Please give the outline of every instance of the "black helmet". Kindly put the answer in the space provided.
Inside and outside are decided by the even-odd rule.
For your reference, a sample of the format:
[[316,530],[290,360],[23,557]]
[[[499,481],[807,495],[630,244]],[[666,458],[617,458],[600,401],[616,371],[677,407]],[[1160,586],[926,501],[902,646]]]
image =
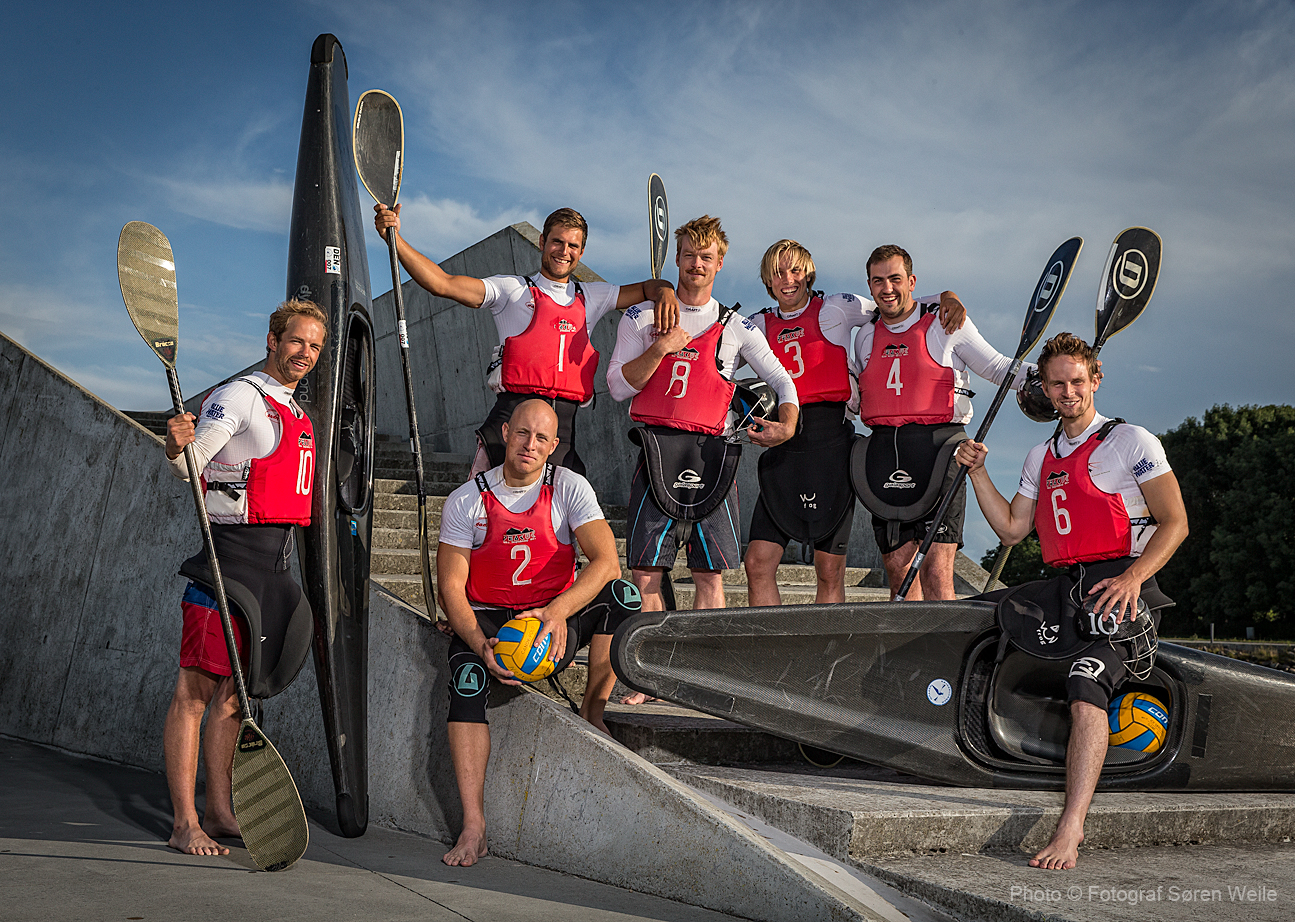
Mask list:
[[1089,598],[1076,616],[1078,634],[1092,640],[1108,640],[1111,644],[1122,643],[1127,644],[1127,656],[1124,663],[1130,674],[1138,681],[1145,681],[1150,674],[1158,646],[1158,640],[1154,621],[1145,601],[1139,597],[1136,610],[1132,612],[1122,621],[1117,623],[1114,614],[1109,611],[1099,618],[1095,613],[1096,598]]
[[1021,388],[1017,392],[1017,401],[1023,413],[1032,420],[1039,422],[1048,422],[1058,419],[1060,414],[1056,410],[1051,401],[1043,392],[1041,378],[1036,368],[1030,368],[1027,373],[1026,378]]

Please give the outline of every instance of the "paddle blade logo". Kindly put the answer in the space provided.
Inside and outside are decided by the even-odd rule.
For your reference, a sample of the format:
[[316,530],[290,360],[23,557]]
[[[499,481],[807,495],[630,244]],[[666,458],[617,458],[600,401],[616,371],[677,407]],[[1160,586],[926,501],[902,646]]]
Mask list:
[[1149,262],[1146,255],[1137,249],[1129,249],[1118,256],[1113,266],[1110,284],[1120,297],[1129,300],[1135,298],[1142,290],[1149,275],[1148,270]]
[[242,730],[238,742],[237,747],[239,751],[245,753],[258,751],[264,749],[267,744],[266,739],[251,726],[245,726]]
[[153,340],[150,345],[157,355],[169,364],[174,364],[176,353],[176,341],[173,339]]
[[1036,295],[1036,305],[1034,309],[1036,313],[1047,309],[1060,289],[1062,281],[1066,275],[1064,266],[1061,260],[1057,260],[1047,270],[1040,282],[1039,289]]

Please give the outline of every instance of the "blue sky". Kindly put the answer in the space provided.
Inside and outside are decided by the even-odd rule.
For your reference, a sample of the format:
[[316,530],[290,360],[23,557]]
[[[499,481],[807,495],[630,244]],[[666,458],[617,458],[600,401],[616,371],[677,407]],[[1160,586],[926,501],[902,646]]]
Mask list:
[[[265,314],[283,294],[291,194],[310,45],[320,31],[337,33],[348,55],[352,104],[362,90],[382,86],[400,99],[406,118],[406,236],[440,259],[507,225],[573,204],[592,224],[586,263],[613,282],[646,276],[645,179],[654,170],[666,179],[674,224],[705,212],[722,216],[732,247],[715,294],[753,308],[768,303],[757,274],[761,252],[778,237],[796,237],[816,255],[820,288],[864,292],[863,256],[877,244],[898,241],[913,253],[920,291],[957,290],[991,343],[1013,352],[1032,287],[1053,247],[1075,233],[1088,241],[1052,327],[1090,336],[1099,275],[1110,241],[1126,225],[1147,224],[1165,238],[1159,290],[1143,319],[1108,344],[1099,408],[1161,432],[1217,403],[1290,403],[1295,320],[1285,301],[1295,282],[1295,8],[1289,3],[932,2],[918,3],[522,3],[24,4],[8,12],[3,73],[9,91],[0,143],[0,329],[119,408],[150,409],[168,405],[162,369],[131,327],[117,292],[114,245],[125,221],[148,220],[170,236],[180,272],[182,384],[191,393],[262,355]],[[1027,447],[1048,433],[1008,405],[993,428],[991,472],[1009,493]],[[994,540],[980,520],[968,521],[968,549],[975,557]],[[372,234],[370,264],[380,273],[386,251]],[[992,389],[981,381],[980,411]]]

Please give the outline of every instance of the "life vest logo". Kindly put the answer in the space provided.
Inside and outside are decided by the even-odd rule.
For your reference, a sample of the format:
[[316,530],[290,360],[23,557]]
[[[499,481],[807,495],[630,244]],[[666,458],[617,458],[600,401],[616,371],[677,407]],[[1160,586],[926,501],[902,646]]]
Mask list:
[[529,542],[535,538],[536,534],[534,529],[530,528],[520,529],[515,527],[511,527],[504,533],[502,541],[506,544],[517,544]]
[[779,333],[777,339],[777,343],[783,343],[793,341],[803,337],[806,334],[804,328],[800,326],[790,328],[786,329]]
[[310,448],[313,442],[312,433],[304,431],[299,435],[298,444],[300,448]]
[[700,358],[700,351],[692,346],[687,346],[671,355],[675,357],[689,361],[694,361]]
[[909,347],[905,344],[892,344],[883,349],[882,358],[894,358],[907,356],[909,353]]
[[686,469],[679,473],[677,478],[673,485],[674,489],[700,489],[705,486],[701,479],[700,475],[691,469]]
[[267,419],[276,421],[281,419],[279,412],[275,408],[267,406],[265,411]]
[[1111,285],[1122,299],[1131,299],[1137,296],[1145,285],[1148,277],[1148,260],[1145,254],[1136,249],[1128,249],[1117,257],[1112,268]]
[[896,469],[888,478],[888,482],[883,485],[883,489],[911,489],[916,488],[917,484],[913,483],[913,478],[904,469]]
[[1048,475],[1045,482],[1045,488],[1050,490],[1060,488],[1066,486],[1069,481],[1069,473],[1064,471],[1062,472],[1053,472]]
[[579,326],[564,318],[559,318],[554,324],[555,329],[561,333],[571,333],[578,332]]

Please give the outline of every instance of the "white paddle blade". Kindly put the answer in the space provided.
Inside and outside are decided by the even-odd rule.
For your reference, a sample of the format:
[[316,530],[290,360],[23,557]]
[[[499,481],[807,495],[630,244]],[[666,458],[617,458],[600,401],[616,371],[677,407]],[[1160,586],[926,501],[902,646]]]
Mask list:
[[252,720],[244,719],[241,723],[233,760],[232,797],[234,811],[245,846],[257,867],[267,871],[285,870],[305,853],[309,838],[307,819],[299,794],[288,768],[277,751]]
[[364,92],[357,103],[353,132],[353,147],[356,166],[363,185],[376,202],[392,207],[397,203],[402,178],[403,164],[403,114],[397,101],[385,91],[375,89]]
[[119,282],[123,300],[133,324],[144,340],[168,368],[174,368],[178,335],[178,295],[173,254],[169,241],[157,228],[144,222],[133,221],[125,225],[120,233],[117,258]]

